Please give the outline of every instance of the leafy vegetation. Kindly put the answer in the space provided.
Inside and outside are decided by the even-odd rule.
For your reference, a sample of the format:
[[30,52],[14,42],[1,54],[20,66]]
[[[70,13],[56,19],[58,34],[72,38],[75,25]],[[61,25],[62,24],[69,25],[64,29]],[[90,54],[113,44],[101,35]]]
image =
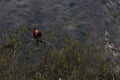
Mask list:
[[112,16],[115,18],[116,18],[120,16],[120,12],[119,12],[114,15]]
[[[57,47],[51,48],[45,45],[40,44],[41,46],[41,48],[36,50],[34,45],[33,44],[26,42],[26,39],[24,33],[28,32],[28,30],[26,27],[22,27],[21,30],[23,32],[18,33],[16,37],[16,35],[12,35],[11,37],[12,32],[9,36],[8,43],[14,43],[6,46],[3,46],[0,50],[0,80],[57,80],[60,78],[63,80],[119,80],[120,78],[120,73],[116,73],[118,72],[114,71],[114,67],[117,65],[111,60],[112,61],[105,61],[104,56],[105,53],[104,50],[101,50],[97,49],[97,43],[89,44],[89,46],[86,40],[84,40],[81,45],[78,41],[70,41],[66,38],[65,37],[64,42],[65,46],[60,49],[55,48]],[[51,37],[54,41],[55,36],[56,37],[54,33],[52,32],[50,32],[48,36],[53,36]],[[19,56],[23,55],[22,58]]]

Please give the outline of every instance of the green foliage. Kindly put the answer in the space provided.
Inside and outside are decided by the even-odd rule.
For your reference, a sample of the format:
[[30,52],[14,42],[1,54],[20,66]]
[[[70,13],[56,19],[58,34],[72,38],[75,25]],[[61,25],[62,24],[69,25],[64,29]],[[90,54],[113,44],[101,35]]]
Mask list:
[[55,6],[52,10],[56,13],[59,11],[59,6]]
[[120,33],[120,25],[118,28],[118,32]]
[[72,14],[66,14],[63,18],[63,20],[67,21],[71,19],[72,18]]
[[[60,78],[63,80],[102,80],[100,79],[107,80],[114,80],[112,79],[118,80],[120,75],[120,73],[115,73],[114,68],[116,65],[114,62],[114,61],[105,62],[104,59],[104,50],[98,50],[96,46],[97,44],[98,43],[88,44],[86,40],[83,41],[81,45],[78,41],[71,41],[70,43],[69,39],[65,38],[63,39],[63,43],[66,45],[60,49],[55,48],[57,47],[51,48],[45,45],[41,45],[40,47],[41,48],[36,50],[34,49],[35,47],[31,45],[27,42],[24,34],[28,32],[28,30],[26,27],[22,27],[20,32],[18,31],[20,33],[16,33],[16,35],[12,35],[12,33],[9,34],[9,40],[8,38],[9,43],[15,42],[13,43],[18,46],[5,47],[1,48],[0,55],[0,80],[57,80]],[[19,55],[23,54],[22,53],[24,53],[24,56],[26,55],[31,57],[33,58],[29,59],[31,62],[26,61],[24,57],[22,58],[21,63],[19,60]],[[56,40],[56,36],[59,36],[51,31],[47,37],[45,38],[49,38],[51,40]],[[31,60],[35,58],[36,62]],[[30,46],[25,45],[28,43],[29,45]],[[21,53],[19,53],[19,52],[23,52]],[[14,39],[16,40],[11,40]]]
[[[85,43],[81,45],[79,45],[78,41],[74,41],[72,42],[67,46],[66,47],[66,48],[59,50],[55,49],[51,52],[49,56],[45,57],[45,61],[42,66],[44,67],[40,70],[43,71],[40,73],[44,74],[44,75],[46,79],[55,80],[59,78],[61,78],[67,80],[72,80],[70,79],[78,80],[76,79],[85,80],[93,80],[97,78],[100,79],[108,79],[112,80],[115,75],[111,72],[113,71],[109,64],[111,63],[101,63],[102,59],[102,54],[96,58],[97,62],[97,63],[92,64],[92,62],[94,62],[92,58],[95,58],[92,56],[94,56],[97,51],[97,50],[94,45],[94,44],[87,47],[85,45],[87,44]],[[97,64],[100,66],[95,66],[95,64]],[[111,65],[113,65],[112,63]]]
[[112,16],[114,17],[115,18],[116,18],[120,16],[120,12],[118,12]]

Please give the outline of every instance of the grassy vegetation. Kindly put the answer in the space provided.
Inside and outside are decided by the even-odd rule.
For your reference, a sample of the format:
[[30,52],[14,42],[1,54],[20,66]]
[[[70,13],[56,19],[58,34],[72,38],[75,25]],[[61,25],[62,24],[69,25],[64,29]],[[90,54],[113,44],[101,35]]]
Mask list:
[[[57,80],[60,78],[63,80],[119,80],[120,78],[120,73],[115,73],[114,68],[115,65],[113,61],[105,62],[104,59],[104,50],[99,50],[96,48],[96,44],[98,43],[95,43],[88,45],[87,41],[84,40],[82,44],[81,44],[77,41],[70,41],[66,39],[64,39],[64,43],[65,45],[63,48],[59,49],[55,48],[51,48],[45,45],[41,45],[41,48],[36,50],[34,48],[33,44],[29,43],[25,42],[26,39],[24,33],[28,33],[28,29],[26,27],[22,27],[20,31],[23,31],[19,33],[11,36],[12,32],[9,36],[9,40],[8,38],[9,43],[15,43],[8,46],[3,46],[0,50],[0,80]],[[53,39],[53,41],[56,36],[51,32],[48,36],[48,39],[51,35]],[[26,57],[24,57],[26,54],[30,56],[31,56],[30,61],[26,60]],[[24,53],[22,60],[18,59],[20,58],[19,56],[23,54]],[[33,58],[36,58],[37,61],[35,62],[32,61]],[[25,47],[25,45],[27,46],[27,47]],[[28,46],[27,45],[29,44],[29,46]]]
[[120,34],[120,24],[118,27],[118,31]]
[[71,19],[72,19],[73,15],[72,17],[72,14],[69,14],[65,15],[62,19],[66,21],[67,21]]
[[116,18],[120,16],[120,12],[119,12],[114,15],[112,16],[115,18]]

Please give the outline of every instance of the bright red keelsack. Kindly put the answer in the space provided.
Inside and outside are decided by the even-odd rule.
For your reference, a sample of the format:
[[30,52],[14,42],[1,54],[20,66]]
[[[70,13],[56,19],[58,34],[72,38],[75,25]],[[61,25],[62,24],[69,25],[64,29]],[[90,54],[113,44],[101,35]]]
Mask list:
[[38,35],[39,34],[39,30],[37,29],[34,31],[35,35]]

